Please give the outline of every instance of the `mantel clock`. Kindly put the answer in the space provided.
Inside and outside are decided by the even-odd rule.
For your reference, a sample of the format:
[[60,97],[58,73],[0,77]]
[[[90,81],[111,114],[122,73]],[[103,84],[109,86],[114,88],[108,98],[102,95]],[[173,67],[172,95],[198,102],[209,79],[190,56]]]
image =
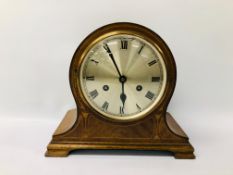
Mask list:
[[175,158],[194,158],[194,150],[190,143],[187,136],[174,119],[166,110],[175,88],[176,80],[176,65],[172,54],[166,43],[156,33],[145,27],[134,23],[114,23],[102,27],[96,30],[84,39],[74,54],[70,67],[70,86],[78,108],[68,111],[65,117],[55,132],[51,141],[47,148],[46,156],[67,156],[72,150],[87,149],[122,149],[145,150],[156,150],[169,151],[174,153]]

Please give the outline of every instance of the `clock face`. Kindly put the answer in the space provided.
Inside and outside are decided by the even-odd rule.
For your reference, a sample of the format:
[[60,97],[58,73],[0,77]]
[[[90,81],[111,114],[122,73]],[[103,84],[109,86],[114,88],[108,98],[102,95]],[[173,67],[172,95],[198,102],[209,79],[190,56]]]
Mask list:
[[95,44],[88,52],[83,60],[80,71],[80,83],[82,92],[89,105],[105,117],[121,121],[135,120],[141,118],[150,112],[158,103],[164,92],[167,77],[165,64],[162,56],[158,48],[154,46],[145,40],[137,36],[123,35],[118,34],[118,35],[111,36],[104,39]]

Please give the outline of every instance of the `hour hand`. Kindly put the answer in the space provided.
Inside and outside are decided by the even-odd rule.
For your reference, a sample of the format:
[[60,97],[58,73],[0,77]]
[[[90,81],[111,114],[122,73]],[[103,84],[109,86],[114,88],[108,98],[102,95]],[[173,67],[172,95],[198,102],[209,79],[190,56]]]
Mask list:
[[122,93],[120,94],[120,98],[123,105],[120,109],[120,113],[123,114],[124,114],[124,110],[125,102],[127,97],[125,93],[124,92],[124,84],[126,80],[126,77],[122,76],[124,77],[120,77],[120,81],[122,85]]
[[122,102],[123,106],[120,106],[120,114],[124,114],[124,107],[127,96],[123,93],[121,93],[120,98]]
[[121,99],[123,106],[123,110],[124,108],[125,102],[127,97],[125,93],[123,91],[120,95],[120,99]]

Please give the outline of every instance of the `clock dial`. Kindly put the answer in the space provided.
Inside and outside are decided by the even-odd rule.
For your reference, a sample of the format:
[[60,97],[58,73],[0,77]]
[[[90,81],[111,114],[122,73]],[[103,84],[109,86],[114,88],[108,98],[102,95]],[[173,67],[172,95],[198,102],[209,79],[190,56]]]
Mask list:
[[106,117],[118,120],[125,120],[141,118],[151,110],[160,100],[163,94],[166,81],[166,71],[164,62],[162,56],[157,48],[145,40],[136,36],[126,35],[115,35],[103,39],[92,47],[84,58],[80,71],[80,81],[82,92],[88,103],[98,112],[102,114]]

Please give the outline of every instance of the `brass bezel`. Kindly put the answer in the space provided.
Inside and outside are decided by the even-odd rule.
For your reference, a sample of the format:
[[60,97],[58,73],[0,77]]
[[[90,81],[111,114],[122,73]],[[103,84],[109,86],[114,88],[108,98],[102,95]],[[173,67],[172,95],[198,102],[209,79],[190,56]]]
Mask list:
[[[72,59],[70,67],[70,83],[71,89],[75,99],[77,106],[77,108],[92,114],[102,119],[105,119],[109,121],[120,123],[133,122],[141,120],[145,118],[155,111],[157,112],[161,111],[166,111],[167,106],[173,93],[175,87],[176,79],[176,68],[174,59],[168,47],[164,41],[155,33],[149,29],[143,26],[137,24],[131,23],[114,23],[102,27],[96,30],[84,39],[76,51]],[[117,120],[113,118],[108,118],[104,116],[91,107],[85,98],[81,89],[80,84],[80,80],[76,78],[79,77],[80,69],[84,59],[90,48],[100,41],[110,36],[117,35],[120,34],[133,35],[141,38],[145,40],[158,49],[163,58],[164,63],[167,71],[166,74],[167,75],[165,88],[162,96],[158,102],[151,110],[146,113],[141,117],[136,119],[126,120]]]

